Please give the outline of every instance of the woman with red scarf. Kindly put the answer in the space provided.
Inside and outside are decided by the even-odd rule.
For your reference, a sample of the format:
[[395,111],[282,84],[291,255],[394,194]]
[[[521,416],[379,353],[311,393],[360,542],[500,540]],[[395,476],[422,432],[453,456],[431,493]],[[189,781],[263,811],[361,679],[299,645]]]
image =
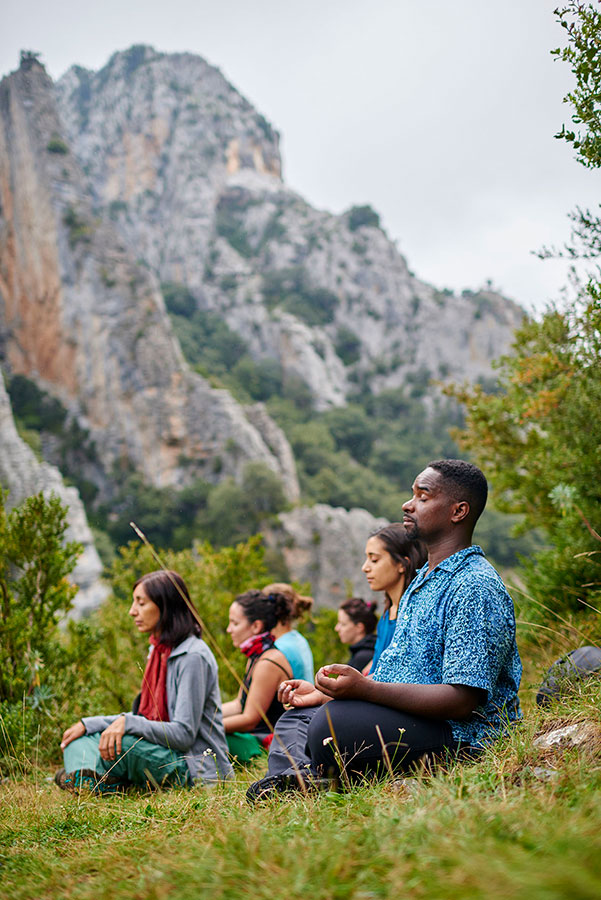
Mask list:
[[150,648],[140,694],[134,703],[133,712],[110,716],[85,717],[65,731],[61,744],[64,756],[64,769],[58,772],[55,780],[60,787],[75,791],[84,786],[97,793],[109,793],[134,784],[145,786],[191,785],[196,781],[211,783],[230,777],[232,771],[224,732],[216,662],[212,652],[203,640],[186,585],[176,572],[159,570],[145,575],[134,584],[132,605],[129,611],[139,632],[149,634]]
[[238,596],[230,606],[227,630],[234,645],[248,657],[244,678],[237,697],[223,705],[224,724],[230,752],[241,763],[247,762],[269,745],[275,723],[285,709],[277,698],[278,687],[282,680],[290,678],[291,666],[285,655],[275,647],[275,637],[272,632],[278,622],[287,621],[292,617],[293,605],[290,597],[277,591],[251,590]]

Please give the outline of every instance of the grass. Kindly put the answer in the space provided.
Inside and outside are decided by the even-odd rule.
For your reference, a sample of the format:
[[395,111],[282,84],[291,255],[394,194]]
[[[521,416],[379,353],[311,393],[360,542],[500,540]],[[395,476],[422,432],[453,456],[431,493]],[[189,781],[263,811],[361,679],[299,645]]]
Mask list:
[[61,793],[50,780],[51,772],[33,768],[0,784],[0,892],[6,900],[41,898],[129,898],[139,900],[253,897],[322,900],[385,898],[565,898],[580,900],[601,896],[601,757],[595,741],[588,748],[540,750],[533,744],[535,733],[583,719],[601,728],[601,680],[585,681],[563,702],[543,711],[534,707],[526,676],[524,725],[490,749],[475,765],[453,765],[435,775],[362,787],[349,794],[295,795],[251,809],[244,800],[247,783],[262,774],[262,765],[241,774],[235,782],[218,789],[133,794],[103,799]]

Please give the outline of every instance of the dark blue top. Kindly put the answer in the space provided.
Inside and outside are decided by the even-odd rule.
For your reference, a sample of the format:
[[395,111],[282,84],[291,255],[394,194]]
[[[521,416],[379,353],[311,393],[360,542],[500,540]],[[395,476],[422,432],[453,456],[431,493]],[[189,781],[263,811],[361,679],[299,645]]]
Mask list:
[[465,720],[449,720],[455,740],[475,746],[494,738],[507,724],[521,717],[517,695],[522,669],[515,638],[515,619],[513,603],[500,577],[486,559],[480,547],[474,545],[451,555],[429,573],[427,565],[421,569],[401,599],[393,638],[388,648],[383,651],[374,673],[374,681],[420,684],[455,684],[479,688],[486,693],[485,701]]

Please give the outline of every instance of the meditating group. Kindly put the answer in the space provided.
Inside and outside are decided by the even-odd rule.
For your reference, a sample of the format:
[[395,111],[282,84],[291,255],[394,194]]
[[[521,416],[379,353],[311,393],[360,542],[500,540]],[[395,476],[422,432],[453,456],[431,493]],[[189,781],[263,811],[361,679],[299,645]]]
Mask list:
[[378,622],[374,603],[351,597],[340,606],[336,628],[340,640],[351,648],[349,663],[325,665],[314,675],[310,646],[292,624],[311,607],[312,599],[300,595],[288,584],[276,583],[239,595],[230,606],[227,631],[236,647],[249,658],[237,698],[221,705],[216,659],[202,636],[200,624],[185,584],[177,573],[162,570],[146,574],[134,586],[130,613],[138,630],[149,635],[150,649],[141,689],[131,713],[85,717],[66,730],[61,741],[65,768],[56,774],[59,786],[76,791],[85,786],[96,793],[112,793],[129,785],[158,786],[212,784],[233,777],[232,761],[244,763],[268,750],[267,775],[248,789],[250,802],[287,791],[310,791],[335,782],[348,787],[359,780],[410,771],[416,766],[473,757],[520,718],[518,695],[521,666],[516,644],[514,606],[498,574],[472,540],[473,529],[487,501],[487,481],[478,467],[461,460],[440,460],[430,463],[414,480],[412,496],[403,506],[403,521],[380,529],[367,538],[363,570],[372,591],[384,593],[384,612]]

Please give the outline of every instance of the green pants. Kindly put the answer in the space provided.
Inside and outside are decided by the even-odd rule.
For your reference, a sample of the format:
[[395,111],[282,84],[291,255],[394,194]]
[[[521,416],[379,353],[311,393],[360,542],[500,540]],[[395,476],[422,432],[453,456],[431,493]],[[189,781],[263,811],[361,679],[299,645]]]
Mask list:
[[113,778],[118,778],[123,785],[157,786],[190,785],[191,781],[188,767],[185,759],[168,748],[128,734],[124,735],[122,741],[122,753],[114,760],[103,761],[99,753],[100,732],[84,736],[71,742],[63,751],[65,772],[70,773],[82,769],[92,770],[101,775],[109,775]]
[[250,733],[234,732],[226,735],[229,751],[232,761],[243,765],[249,762],[254,758],[265,754],[265,750],[257,737]]

